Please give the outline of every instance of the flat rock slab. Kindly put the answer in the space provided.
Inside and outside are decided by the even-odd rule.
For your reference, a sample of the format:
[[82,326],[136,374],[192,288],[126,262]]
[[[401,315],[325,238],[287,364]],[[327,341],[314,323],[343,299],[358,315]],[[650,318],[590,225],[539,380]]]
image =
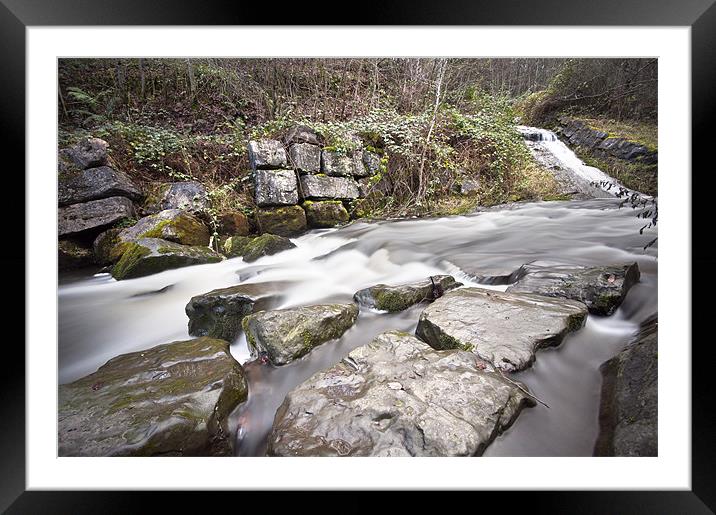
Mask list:
[[633,342],[615,357],[602,364],[600,370],[603,378],[599,416],[600,428],[594,452],[596,456],[658,456],[658,323],[655,318],[643,327]]
[[274,140],[260,140],[256,141],[249,141],[248,146],[249,160],[252,169],[273,169],[286,168],[287,164],[287,156],[283,145],[280,141]]
[[111,197],[120,196],[126,197],[132,200],[138,200],[142,198],[142,193],[125,173],[113,169],[107,166],[101,166],[83,170],[65,171],[58,176],[58,205],[63,206]]
[[260,207],[287,205],[294,205],[298,203],[298,185],[296,177],[296,173],[292,170],[255,170],[255,202]]
[[508,292],[523,292],[577,300],[586,304],[590,312],[600,315],[611,315],[620,305],[631,287],[639,281],[640,273],[637,263],[590,267],[562,264],[544,261],[536,261],[525,265],[517,272],[518,281],[507,289]]
[[286,456],[480,456],[493,439],[510,425],[525,406],[531,406],[535,403],[513,383],[507,380],[489,364],[481,361],[474,354],[463,351],[437,351],[411,335],[395,331],[381,334],[370,343],[352,351],[346,359],[329,369],[316,374],[288,394],[277,412],[268,442],[268,455]]
[[121,257],[112,269],[111,274],[117,280],[127,279],[145,276],[172,269],[195,265],[219,262],[225,258],[208,247],[183,245],[156,238],[141,238],[135,242],[129,243]]
[[510,372],[524,369],[533,362],[536,351],[542,347],[558,345],[568,332],[581,328],[587,316],[587,307],[580,302],[531,294],[504,293],[476,288],[465,288],[450,292],[428,306],[420,315],[416,335],[436,349],[460,348],[470,350],[499,369]]
[[266,233],[257,237],[236,236],[228,238],[224,243],[223,249],[226,257],[237,257],[241,256],[245,262],[253,262],[264,256],[273,255],[283,251],[297,247],[291,240],[285,237],[272,234]]
[[440,297],[447,291],[463,285],[456,281],[452,276],[444,275],[439,275],[417,282],[392,286],[381,284],[360,290],[354,294],[354,300],[360,305],[368,308],[391,312],[398,312],[424,301],[432,301]]
[[125,197],[112,197],[103,199],[91,201],[58,208],[58,233],[60,237],[93,232],[97,233],[111,225],[127,218],[132,218],[135,214],[134,206],[131,200]]
[[234,439],[229,436],[227,418],[236,406],[247,399],[248,386],[242,368],[230,355],[228,343],[218,339],[201,338],[171,343],[113,358],[95,372],[74,382],[59,387],[58,435],[60,456],[196,456],[231,455]]
[[241,322],[245,316],[256,311],[269,308],[271,303],[280,298],[282,291],[288,283],[284,282],[268,282],[240,285],[214,290],[191,298],[190,302],[186,305],[185,312],[189,318],[188,329],[189,334],[193,336],[206,336],[214,338],[219,338],[232,342],[237,338],[241,330]]
[[342,199],[349,200],[359,198],[359,191],[357,182],[353,178],[345,177],[332,177],[324,175],[303,175],[300,179],[302,198],[307,199],[319,200],[324,199]]
[[330,340],[337,339],[354,324],[359,310],[355,304],[326,304],[279,310],[263,311],[245,317],[242,323],[250,349],[255,353],[265,352],[274,365],[284,365],[307,354],[314,348]]

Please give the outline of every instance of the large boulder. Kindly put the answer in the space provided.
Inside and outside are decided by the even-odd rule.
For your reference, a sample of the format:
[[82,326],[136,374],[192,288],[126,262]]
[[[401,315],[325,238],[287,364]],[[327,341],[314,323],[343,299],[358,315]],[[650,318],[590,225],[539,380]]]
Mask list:
[[227,239],[224,243],[223,248],[224,254],[228,257],[237,257],[241,256],[245,262],[252,262],[262,257],[275,254],[296,247],[296,245],[287,237],[266,233],[256,237],[234,236]]
[[284,139],[284,143],[287,145],[307,143],[308,144],[321,146],[322,142],[322,138],[316,131],[304,125],[297,125],[289,130]]
[[304,143],[297,143],[299,144],[294,144],[289,147],[289,161],[292,167],[296,170],[307,173],[316,173],[320,171],[320,164],[321,148],[315,145]]
[[500,369],[508,372],[522,370],[533,362],[536,351],[544,347],[558,345],[567,334],[582,327],[587,315],[587,307],[580,302],[530,294],[512,294],[477,288],[456,289],[427,306],[420,316],[415,334],[436,349],[458,348],[471,351]]
[[363,289],[355,293],[353,298],[359,305],[373,309],[390,312],[398,312],[424,301],[432,301],[440,297],[447,291],[463,285],[457,281],[451,276],[447,275],[431,276],[425,280],[412,283],[392,286],[380,284]]
[[107,166],[102,166],[90,169],[69,171],[59,174],[58,179],[58,205],[63,206],[117,196],[122,196],[134,200],[139,200],[142,196],[141,191],[135,186],[127,175]]
[[255,198],[256,204],[260,207],[283,205],[294,205],[298,203],[298,186],[296,178],[296,173],[292,170],[256,170],[255,175]]
[[310,227],[317,228],[327,228],[347,223],[350,218],[348,212],[340,201],[320,201],[316,202],[310,201],[306,201],[303,205],[306,212],[307,223]]
[[331,177],[324,175],[303,175],[300,179],[302,198],[314,200],[327,199],[340,199],[351,200],[359,197],[358,185],[354,179],[349,177]]
[[236,339],[239,334],[243,317],[253,312],[269,308],[280,296],[282,288],[286,285],[285,281],[284,282],[259,283],[240,285],[214,290],[191,298],[185,309],[186,314],[189,318],[188,329],[189,334],[193,336],[206,336],[214,338],[220,338],[231,342]]
[[258,226],[261,233],[269,233],[287,237],[291,237],[296,236],[306,231],[307,227],[307,223],[304,209],[300,206],[285,206],[287,207],[266,208],[258,209],[256,214]]
[[83,203],[58,208],[58,233],[60,237],[101,232],[101,230],[121,221],[135,216],[135,209],[131,200],[125,197],[111,197],[103,199],[95,200]]
[[92,249],[86,247],[77,242],[70,240],[62,240],[58,242],[58,270],[63,271],[76,269],[86,267],[94,264],[94,258]]
[[74,165],[80,169],[84,169],[105,166],[108,161],[108,143],[102,139],[90,137],[83,140],[71,147],[63,150],[62,154],[68,158]]
[[544,261],[537,261],[523,265],[517,273],[518,281],[507,289],[508,292],[520,292],[533,293],[553,297],[562,297],[577,300],[586,304],[590,312],[600,315],[611,315],[622,302],[630,288],[639,281],[640,273],[637,263],[591,267],[562,264]]
[[155,213],[163,210],[172,209],[180,209],[195,212],[203,211],[209,207],[209,202],[206,190],[204,186],[198,182],[194,181],[186,181],[182,182],[160,184],[153,193],[149,195],[145,204],[145,210],[150,213]]
[[249,141],[248,146],[249,159],[252,169],[274,169],[285,168],[287,165],[287,156],[283,145],[280,141],[272,140],[261,140],[257,141]]
[[112,269],[111,274],[117,280],[127,279],[145,276],[172,269],[195,265],[219,262],[224,257],[207,247],[183,245],[156,238],[141,238],[135,242],[129,243],[121,257]]
[[324,149],[321,154],[321,172],[331,176],[343,176],[350,177],[362,173],[355,166],[360,163],[360,167],[363,168],[362,157],[359,153],[353,154],[348,154],[343,152]]
[[534,401],[514,383],[507,380],[489,364],[481,361],[472,353],[461,351],[436,351],[410,334],[397,332],[382,333],[370,343],[353,350],[343,361],[327,370],[316,374],[288,394],[276,414],[272,431],[269,436],[267,454],[281,456],[479,456],[497,435],[510,426],[524,407],[534,405]]
[[602,386],[599,419],[600,429],[594,451],[594,456],[658,456],[658,321],[654,319],[645,324],[633,342],[617,355],[600,366],[602,377]]
[[218,339],[201,338],[166,344],[113,358],[95,372],[74,382],[59,387],[58,435],[60,456],[203,456],[232,455],[234,440],[229,432],[228,417],[235,407],[247,399],[248,386],[242,368],[231,356],[227,342]]
[[273,365],[284,365],[307,354],[314,348],[330,340],[337,339],[354,324],[359,310],[355,304],[328,304],[269,311],[262,311],[245,317],[242,323],[250,349],[255,353],[266,352]]

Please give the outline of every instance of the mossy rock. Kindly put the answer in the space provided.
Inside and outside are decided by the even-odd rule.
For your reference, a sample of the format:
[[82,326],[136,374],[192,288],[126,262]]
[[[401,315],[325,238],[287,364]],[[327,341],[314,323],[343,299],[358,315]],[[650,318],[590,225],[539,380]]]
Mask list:
[[285,206],[287,207],[267,208],[257,209],[257,220],[261,233],[268,233],[288,237],[296,236],[306,231],[307,227],[307,222],[304,209],[300,206]]
[[306,201],[303,205],[306,212],[306,217],[308,225],[313,228],[328,228],[347,223],[350,217],[348,212],[340,201],[315,201],[317,202]]
[[423,301],[432,301],[441,296],[447,291],[463,285],[456,281],[452,276],[441,275],[431,277],[425,280],[413,283],[392,286],[381,284],[360,290],[354,294],[354,300],[362,306],[388,312],[399,312]]
[[172,269],[201,264],[220,262],[224,257],[207,247],[182,245],[157,238],[141,238],[135,242],[129,243],[118,262],[113,267],[111,272],[113,277],[118,280],[140,277],[149,275]]
[[227,341],[208,338],[190,340],[170,343],[113,358],[95,372],[74,382],[59,387],[58,435],[60,456],[202,456],[233,455],[234,441],[228,428],[228,416],[239,404],[247,399],[248,386],[242,367],[231,355]]
[[224,254],[228,257],[243,257],[245,262],[250,262],[255,261],[261,257],[275,254],[296,247],[295,244],[285,237],[267,233],[257,237],[234,236],[227,239],[223,246]]
[[123,252],[123,247],[118,245],[121,243],[118,237],[123,228],[115,227],[103,232],[96,237],[93,243],[93,251],[95,263],[104,266],[114,263],[120,258]]

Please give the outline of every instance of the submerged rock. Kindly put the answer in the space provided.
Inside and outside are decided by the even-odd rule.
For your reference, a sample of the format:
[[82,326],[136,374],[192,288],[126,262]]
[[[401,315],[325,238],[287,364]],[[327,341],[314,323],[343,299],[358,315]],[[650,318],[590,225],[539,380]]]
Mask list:
[[272,169],[285,168],[287,165],[287,158],[285,150],[282,143],[276,140],[261,140],[257,141],[249,141],[248,146],[249,159],[252,169]]
[[263,207],[281,205],[294,205],[298,203],[298,195],[296,173],[292,170],[257,170],[255,173],[255,197],[256,205]]
[[214,338],[219,338],[232,342],[239,334],[243,317],[257,310],[267,309],[271,303],[280,297],[281,289],[286,286],[286,282],[274,282],[270,283],[254,283],[213,290],[207,293],[192,297],[184,309],[189,318],[188,329],[189,334],[193,336],[206,336]]
[[287,237],[296,236],[307,230],[307,223],[304,209],[300,206],[285,206],[287,207],[267,208],[257,209],[257,222],[261,233],[269,233]]
[[462,351],[437,351],[409,334],[395,331],[381,334],[370,343],[354,350],[343,361],[329,369],[316,374],[288,394],[276,414],[272,431],[269,436],[267,455],[283,456],[480,456],[493,439],[512,424],[524,406],[534,406],[533,401],[515,385],[471,353]]
[[59,387],[58,435],[60,456],[201,456],[232,455],[234,439],[229,433],[227,418],[236,406],[247,399],[248,386],[241,366],[231,356],[227,342],[218,339],[201,338],[171,343],[113,358],[95,372],[74,382]]
[[299,143],[297,144],[293,144],[289,149],[289,161],[293,169],[303,172],[310,173],[316,173],[320,171],[320,164],[321,148],[315,145],[306,143]]
[[310,227],[317,228],[327,228],[347,223],[350,218],[348,212],[340,201],[317,201],[319,202],[306,201],[303,205],[306,212],[307,223]]
[[156,191],[148,197],[145,207],[146,211],[150,213],[156,213],[163,210],[174,209],[180,209],[195,212],[203,211],[209,207],[209,202],[206,190],[203,185],[195,181],[185,181],[183,182],[168,183],[160,185]]
[[358,198],[359,194],[358,185],[353,178],[343,177],[331,177],[324,175],[303,175],[300,179],[302,198],[315,200],[326,199],[342,199],[349,200]]
[[98,167],[106,165],[108,161],[108,143],[100,138],[91,137],[83,140],[71,147],[63,151],[63,154],[69,158],[79,169],[84,169]]
[[101,166],[82,170],[66,171],[58,175],[58,205],[63,206],[111,197],[126,197],[132,200],[141,200],[142,194],[127,175],[107,166]]
[[62,240],[58,242],[58,268],[60,271],[71,270],[91,266],[94,262],[94,258],[92,249],[83,246],[77,242],[70,240]]
[[157,273],[167,270],[202,264],[220,262],[224,257],[207,247],[182,245],[157,238],[141,238],[135,242],[129,243],[121,257],[112,269],[111,273],[114,278],[118,280],[140,277]]
[[296,247],[296,245],[287,238],[282,236],[266,233],[262,235],[254,238],[237,236],[231,237],[226,240],[223,248],[224,252],[227,257],[237,257],[242,256],[245,262],[250,262],[255,261],[261,257],[275,254]]
[[250,349],[255,353],[266,352],[273,365],[284,365],[307,354],[314,348],[330,340],[337,339],[354,324],[358,313],[358,307],[353,304],[326,304],[271,311],[262,311],[245,317],[242,323]]
[[533,362],[536,351],[544,347],[558,345],[568,332],[581,328],[587,316],[587,307],[580,302],[531,294],[504,293],[477,288],[466,288],[452,291],[429,305],[420,315],[416,335],[436,349],[458,348],[471,351],[505,372],[523,370]]
[[80,234],[97,233],[103,229],[125,219],[134,217],[135,211],[132,201],[125,197],[112,197],[58,208],[58,233],[60,237]]
[[640,273],[637,263],[592,267],[569,265],[543,261],[536,261],[522,266],[517,273],[518,281],[507,289],[508,292],[523,292],[555,297],[562,297],[577,300],[586,304],[590,312],[600,315],[611,315],[620,305],[631,287],[639,281]]
[[440,297],[447,291],[463,285],[456,281],[452,276],[444,275],[439,275],[417,282],[392,286],[381,284],[360,290],[354,294],[354,300],[362,306],[383,311],[394,312],[402,311],[414,305],[424,301],[432,301]]
[[600,368],[602,376],[602,384],[599,419],[600,429],[594,451],[594,456],[658,456],[658,321],[654,319],[644,325],[634,341],[616,356],[602,364]]

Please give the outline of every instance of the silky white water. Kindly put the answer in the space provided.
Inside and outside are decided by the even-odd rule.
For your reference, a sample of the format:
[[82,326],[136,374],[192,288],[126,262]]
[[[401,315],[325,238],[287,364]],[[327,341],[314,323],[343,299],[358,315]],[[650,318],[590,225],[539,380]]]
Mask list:
[[[297,248],[247,264],[238,258],[219,263],[177,269],[138,279],[116,281],[106,274],[93,276],[91,270],[62,276],[59,288],[59,383],[66,383],[92,372],[113,356],[189,337],[184,307],[192,296],[218,288],[249,282],[289,281],[277,308],[328,302],[351,302],[354,291],[378,283],[396,284],[425,278],[430,275],[450,273],[467,285],[504,290],[507,286],[478,284],[477,278],[506,277],[523,263],[539,259],[590,265],[637,261],[642,273],[640,283],[633,287],[619,310],[609,318],[589,316],[585,327],[569,336],[558,348],[540,351],[533,367],[512,377],[523,382],[551,407],[538,406],[524,411],[513,426],[489,447],[485,455],[590,455],[596,437],[600,385],[599,365],[619,351],[635,333],[639,323],[657,311],[657,247],[642,248],[657,235],[654,228],[638,233],[643,223],[629,207],[618,208],[619,199],[597,199],[581,201],[524,204],[462,216],[374,223],[358,222],[337,230],[314,231],[294,240]],[[395,315],[363,311],[355,325],[339,340],[324,344],[299,361],[277,368],[251,361],[243,334],[231,345],[232,354],[244,365],[250,384],[249,400],[231,417],[240,455],[262,455],[275,411],[288,391],[316,372],[336,363],[355,347],[368,343],[375,335],[390,329],[414,331],[422,305]]]

